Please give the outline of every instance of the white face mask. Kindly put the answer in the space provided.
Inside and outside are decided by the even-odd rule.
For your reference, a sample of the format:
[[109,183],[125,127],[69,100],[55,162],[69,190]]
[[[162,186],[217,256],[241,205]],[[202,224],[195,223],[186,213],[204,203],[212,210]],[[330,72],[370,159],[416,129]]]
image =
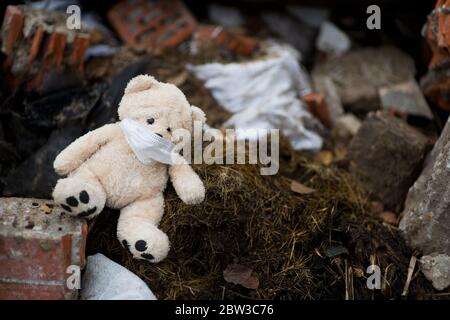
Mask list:
[[124,119],[119,124],[126,137],[127,142],[141,163],[148,165],[156,161],[167,164],[174,164],[178,153],[175,150],[175,145],[151,131],[145,126],[136,121],[129,119]]

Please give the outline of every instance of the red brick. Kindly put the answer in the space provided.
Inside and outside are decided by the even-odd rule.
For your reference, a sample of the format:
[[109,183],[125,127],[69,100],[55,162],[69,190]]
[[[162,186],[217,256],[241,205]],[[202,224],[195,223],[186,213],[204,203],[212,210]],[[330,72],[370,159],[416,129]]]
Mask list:
[[308,110],[323,123],[326,127],[330,128],[332,127],[332,123],[327,104],[326,103],[325,98],[321,95],[317,93],[313,93],[303,96],[304,101],[306,102],[308,106]]
[[72,50],[71,61],[73,68],[81,72],[83,71],[85,53],[89,45],[89,37],[80,35],[76,37],[75,37]]
[[76,290],[69,290],[66,286],[66,280],[69,275],[66,269],[71,265],[76,265],[82,269],[85,264],[85,245],[87,230],[86,223],[62,214],[62,210],[50,201],[34,199],[10,198],[0,198],[0,299],[10,298],[15,299],[22,298],[45,299],[73,298],[77,296]]
[[72,299],[76,299],[76,295],[72,292],[68,292],[63,289],[62,285],[56,285],[28,284],[6,283],[0,282],[0,300],[57,300]]
[[428,15],[428,28],[425,34],[427,42],[431,50],[432,54],[429,64],[429,71],[421,80],[421,86],[425,95],[439,106],[442,110],[450,111],[450,82],[447,75],[450,63],[450,0],[438,0],[434,10]]
[[[84,56],[89,43],[90,35],[83,30],[77,31],[73,42],[69,43],[64,29],[67,17],[64,13],[39,11],[27,6],[8,6],[3,22],[1,40],[3,44],[2,50],[6,55],[3,74],[10,89],[14,90],[25,81],[27,90],[39,90],[46,85],[47,73],[52,72],[70,74],[75,73],[74,78],[79,79],[78,73],[83,72]],[[28,65],[14,66],[18,48],[28,50]],[[34,19],[35,31],[30,34],[24,35],[22,30],[26,19]],[[42,18],[46,13],[48,17]],[[15,70],[13,75],[11,69]]]
[[244,36],[235,34],[224,29],[220,26],[208,25],[199,25],[196,30],[195,34],[195,38],[199,41],[204,42],[210,41],[214,41],[217,46],[225,48],[236,54],[246,56],[250,55],[258,48],[259,44],[257,39],[252,37]]
[[18,40],[23,36],[22,31],[24,19],[23,13],[21,11],[18,7],[12,5],[8,5],[5,14],[2,27],[2,33],[7,34],[3,40],[5,43],[1,46],[3,46],[2,51],[8,55],[12,53],[14,46]]
[[33,36],[33,40],[32,40],[30,49],[29,54],[29,63],[31,64],[37,56],[41,47],[42,39],[43,41],[44,31],[42,27],[43,26],[38,26]]
[[108,12],[108,19],[124,42],[133,47],[143,47],[150,51],[160,48],[177,46],[184,41],[190,38],[194,31],[196,26],[196,21],[187,9],[180,1],[174,0],[161,0],[153,2],[149,2],[144,0],[136,1],[125,0],[114,5]]

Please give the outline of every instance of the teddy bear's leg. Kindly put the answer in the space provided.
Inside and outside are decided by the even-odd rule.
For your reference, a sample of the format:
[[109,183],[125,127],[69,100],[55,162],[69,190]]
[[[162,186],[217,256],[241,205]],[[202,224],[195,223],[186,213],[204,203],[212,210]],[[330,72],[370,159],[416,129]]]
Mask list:
[[120,215],[117,228],[117,235],[119,240],[123,246],[129,249],[135,259],[144,259],[153,262],[158,262],[164,259],[168,253],[170,245],[167,235],[157,227],[163,214],[164,206],[164,199],[162,193],[150,199],[139,200],[132,203],[122,209]]
[[53,192],[53,197],[56,203],[60,204],[67,214],[74,216],[90,219],[96,216],[103,210],[106,199],[106,194],[101,184],[91,172],[87,170],[83,170],[75,173],[75,174],[63,179],[58,180],[58,181]]

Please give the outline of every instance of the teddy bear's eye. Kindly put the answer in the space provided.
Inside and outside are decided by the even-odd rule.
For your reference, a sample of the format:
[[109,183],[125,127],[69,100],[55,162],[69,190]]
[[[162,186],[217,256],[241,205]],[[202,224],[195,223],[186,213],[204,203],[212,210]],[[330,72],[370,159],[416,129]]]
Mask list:
[[171,128],[169,126],[167,129],[168,132],[171,132]]
[[152,124],[153,124],[155,120],[153,119],[155,118],[149,118],[148,120],[147,118],[147,123],[151,125]]

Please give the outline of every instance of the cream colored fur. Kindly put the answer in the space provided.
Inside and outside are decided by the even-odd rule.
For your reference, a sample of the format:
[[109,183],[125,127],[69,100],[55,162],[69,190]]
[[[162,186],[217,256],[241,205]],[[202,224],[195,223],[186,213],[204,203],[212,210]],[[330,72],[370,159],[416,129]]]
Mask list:
[[[164,209],[163,193],[169,177],[180,199],[188,204],[195,204],[203,201],[205,194],[203,183],[185,160],[181,156],[177,164],[170,166],[157,162],[150,165],[144,165],[137,158],[127,143],[124,135],[118,123],[113,123],[92,131],[77,139],[58,155],[54,162],[54,168],[59,175],[68,176],[57,182],[53,194],[55,201],[60,204],[72,215],[85,217],[89,219],[99,214],[105,206],[121,210],[117,231],[119,241],[130,250],[135,258],[158,262],[165,258],[169,250],[169,241],[166,235],[157,227],[162,217]],[[141,75],[132,79],[128,84],[118,110],[120,120],[127,118],[136,120],[167,139],[172,140],[172,133],[179,128],[193,130],[193,120],[205,121],[205,114],[198,108],[190,105],[182,92],[174,85],[159,82],[149,75]],[[155,119],[153,124],[146,123],[149,118]]]

